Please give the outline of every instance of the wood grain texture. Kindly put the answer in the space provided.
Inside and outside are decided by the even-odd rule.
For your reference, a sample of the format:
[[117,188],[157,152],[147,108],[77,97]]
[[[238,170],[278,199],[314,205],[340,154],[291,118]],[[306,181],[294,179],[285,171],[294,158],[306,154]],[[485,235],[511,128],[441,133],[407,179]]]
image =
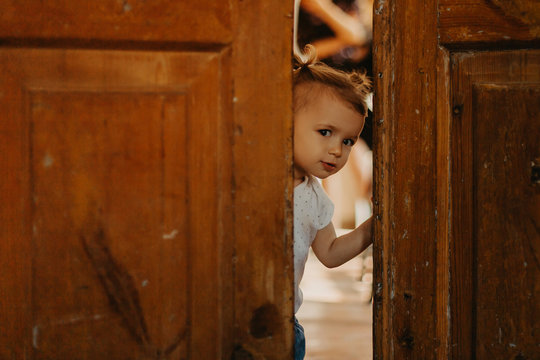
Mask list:
[[[539,71],[538,55],[536,50],[510,51],[518,47],[536,47],[536,3],[532,1],[509,2],[459,1],[446,0],[435,4],[378,1],[374,3],[375,131],[375,240],[374,353],[376,359],[465,359],[498,357],[497,348],[509,358],[537,357],[537,330],[523,318],[523,313],[533,313],[536,295],[537,269],[531,269],[514,276],[519,282],[508,282],[517,264],[522,264],[522,255],[513,253],[507,260],[501,251],[488,249],[494,237],[483,235],[482,242],[477,243],[478,226],[490,227],[488,215],[477,211],[477,207],[499,207],[498,198],[505,199],[506,193],[521,193],[523,185],[501,178],[500,184],[476,183],[475,171],[482,170],[472,157],[481,148],[486,157],[497,151],[488,132],[498,128],[490,124],[480,134],[473,131],[479,109],[500,120],[523,113],[528,122],[508,121],[511,130],[505,134],[521,134],[529,126],[537,126],[534,101]],[[473,88],[480,89],[487,84],[511,88],[508,95],[517,100],[511,104],[503,101],[497,92],[482,91],[483,106],[473,102]],[[514,231],[526,239],[514,245],[519,249],[523,243],[535,250],[538,239],[534,225],[526,230]],[[509,299],[500,300],[477,296],[478,291],[503,294],[519,291],[520,305]],[[537,200],[530,199],[517,205],[531,212],[517,217],[537,219]],[[515,227],[512,216],[505,221],[501,218],[497,228],[501,234]],[[494,317],[500,319],[503,329],[500,335],[491,331]],[[513,305],[512,317],[523,326],[515,326],[504,313]],[[478,277],[481,268],[491,280],[488,284]],[[492,190],[479,198],[479,184]],[[501,145],[508,154],[516,154],[511,145]],[[507,51],[486,51],[495,47],[509,48]],[[528,339],[518,343],[507,339],[517,337]],[[496,264],[501,264],[510,274],[503,274]],[[525,11],[516,15],[514,5]],[[481,243],[482,255],[475,253]],[[528,265],[534,258],[529,256],[525,261]],[[514,104],[521,109],[513,113]],[[456,52],[464,47],[468,52]]]
[[439,4],[439,30],[441,43],[450,47],[481,47],[506,46],[515,47],[517,43],[537,43],[540,39],[540,3],[528,0],[516,1],[460,0],[441,0]]
[[[452,94],[453,118],[450,133],[451,139],[451,168],[454,179],[450,186],[451,200],[450,205],[451,239],[450,248],[452,341],[451,350],[452,358],[463,359],[478,358],[477,346],[482,346],[477,332],[494,331],[478,323],[478,308],[488,307],[502,319],[506,317],[504,305],[508,300],[503,298],[478,299],[478,286],[483,287],[490,276],[494,276],[492,284],[505,284],[511,277],[519,279],[518,268],[508,267],[506,263],[518,263],[520,256],[513,251],[504,254],[491,252],[485,246],[494,250],[520,236],[520,231],[509,234],[503,230],[518,226],[506,206],[515,206],[517,210],[526,204],[522,201],[531,201],[538,206],[538,200],[514,197],[511,204],[489,206],[490,203],[506,199],[513,193],[531,190],[519,182],[513,172],[528,171],[530,176],[530,158],[520,170],[499,171],[498,185],[486,183],[482,173],[485,161],[478,162],[481,157],[497,156],[496,162],[504,166],[505,155],[508,161],[513,153],[522,156],[528,153],[538,151],[538,143],[526,145],[528,150],[522,149],[522,137],[538,127],[538,114],[533,114],[539,100],[523,89],[535,88],[540,80],[539,51],[524,51],[480,53],[455,53],[452,58]],[[524,93],[503,99],[494,95],[505,89],[516,89],[522,88]],[[486,237],[485,231],[480,231],[482,223],[495,222],[489,226],[500,230]],[[499,225],[494,218],[481,211],[486,206],[496,210],[494,214],[499,214]],[[478,271],[491,268],[508,269],[508,273],[488,270],[485,277]],[[535,288],[523,283],[520,293],[528,294]],[[503,325],[505,337],[501,332],[501,343],[512,329]],[[519,355],[519,350],[507,348],[508,354]],[[525,237],[538,243],[538,234]],[[528,301],[522,301],[518,307],[526,310]],[[487,130],[494,131],[501,129],[500,135],[491,135]],[[484,91],[491,86],[500,90],[494,92]],[[480,358],[491,358],[485,352]],[[532,271],[527,276],[538,277]],[[506,284],[512,288],[518,285],[510,283]],[[496,97],[490,99],[489,94]]]
[[[475,351],[477,358],[485,359],[497,357],[510,358],[533,358],[539,355],[540,331],[540,308],[538,304],[540,297],[540,224],[538,220],[540,212],[540,191],[536,183],[531,182],[531,162],[540,156],[540,82],[536,84],[482,84],[474,86],[473,92],[474,122],[474,187],[475,191],[474,214],[474,297],[473,302]],[[505,103],[514,104],[510,109]]]
[[450,205],[451,201],[450,185],[453,178],[451,171],[450,145],[451,141],[450,132],[452,121],[451,107],[450,54],[447,49],[440,48],[438,53],[437,76],[437,181],[437,212],[436,216],[437,224],[437,236],[436,285],[437,342],[439,340],[439,348],[436,355],[437,360],[450,359],[450,333],[451,329],[450,304],[450,238],[451,224],[448,220],[451,215]]
[[[233,168],[235,183],[234,197],[235,221],[234,233],[236,242],[235,265],[236,349],[234,358],[243,359],[252,357],[256,359],[292,359],[293,330],[292,323],[293,306],[292,229],[292,122],[291,39],[293,1],[270,2],[264,1],[239,1],[234,15],[240,18],[234,50],[235,105]],[[261,41],[261,34],[267,34],[273,41]]]
[[0,103],[4,109],[0,122],[0,164],[7,174],[0,178],[2,197],[0,236],[0,358],[102,358],[104,353],[111,358],[256,358],[283,359],[292,354],[292,156],[291,63],[292,1],[275,3],[260,1],[119,1],[30,1],[23,3],[0,1],[0,67],[5,75],[0,80]]
[[204,0],[195,2],[187,1],[102,0],[98,1],[87,0],[74,2],[64,1],[48,1],[31,0],[23,2],[3,1],[0,5],[0,38],[27,40],[40,40],[48,42],[56,40],[84,40],[87,45],[101,46],[99,40],[108,42],[117,41],[139,41],[138,47],[153,46],[151,42],[175,44],[183,43],[195,47],[207,44],[226,44],[232,42],[234,33],[230,1],[220,1]]
[[[223,253],[232,253],[232,243],[223,232],[218,214],[229,214],[222,208],[230,191],[231,178],[222,179],[217,157],[230,159],[230,143],[222,142],[219,149],[207,139],[222,134],[219,123],[228,115],[212,104],[221,103],[220,69],[226,74],[227,53],[165,53],[83,50],[37,49],[1,49],[1,65],[8,75],[2,77],[3,105],[8,116],[2,120],[3,137],[16,139],[7,143],[6,153],[20,160],[7,175],[2,191],[22,200],[22,221],[13,221],[10,233],[3,233],[1,266],[4,274],[2,310],[3,357],[32,352],[36,358],[74,358],[81,352],[90,358],[108,354],[113,357],[166,354],[174,357],[214,357],[221,352],[223,327],[232,326],[232,321],[223,323],[222,299],[231,297],[232,277],[221,277],[232,272],[231,262],[220,260]],[[28,271],[20,273],[11,261],[28,265]],[[230,186],[224,191],[222,182]],[[14,206],[19,202],[8,198]]]
[[389,222],[387,207],[391,207],[391,200],[390,193],[392,184],[387,179],[390,174],[390,169],[387,164],[391,156],[390,137],[392,128],[388,121],[388,117],[393,115],[394,103],[390,101],[383,101],[384,97],[393,93],[392,84],[393,67],[392,56],[392,47],[395,42],[395,28],[387,26],[391,24],[392,4],[388,4],[384,1],[375,1],[373,22],[374,28],[374,47],[373,52],[374,78],[374,123],[373,136],[378,142],[374,142],[373,153],[374,172],[373,193],[374,238],[373,245],[374,268],[373,323],[373,348],[374,359],[390,359],[393,352],[393,343],[391,335],[393,318],[390,313],[390,306],[389,295],[392,290],[392,280],[390,269],[391,262],[385,260],[385,256],[391,248],[390,238],[385,229],[384,224]]
[[375,226],[376,277],[375,282],[375,359],[431,358],[437,353],[440,342],[437,338],[437,321],[435,316],[425,316],[436,312],[436,266],[437,258],[436,203],[437,175],[436,148],[437,45],[437,4],[418,1],[409,3],[379,1],[374,3],[375,19],[375,42],[379,47],[375,49],[375,124],[375,195],[376,199],[375,214],[377,220]]

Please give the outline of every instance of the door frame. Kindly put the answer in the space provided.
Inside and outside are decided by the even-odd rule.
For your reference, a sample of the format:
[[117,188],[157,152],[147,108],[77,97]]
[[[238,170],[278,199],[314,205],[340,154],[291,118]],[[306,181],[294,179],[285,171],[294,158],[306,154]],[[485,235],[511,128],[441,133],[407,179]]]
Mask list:
[[449,131],[450,107],[448,103],[448,51],[438,45],[438,2],[414,0],[404,2],[379,0],[374,2],[373,14],[374,30],[373,50],[374,74],[374,246],[373,333],[374,359],[431,358],[448,359],[449,319],[446,315],[449,304],[448,244],[449,238],[448,206],[449,166]]

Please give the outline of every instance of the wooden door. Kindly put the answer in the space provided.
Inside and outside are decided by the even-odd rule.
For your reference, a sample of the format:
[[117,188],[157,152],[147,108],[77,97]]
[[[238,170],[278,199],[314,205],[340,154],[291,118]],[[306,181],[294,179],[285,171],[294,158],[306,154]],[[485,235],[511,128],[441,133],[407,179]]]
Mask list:
[[538,159],[540,155],[540,4],[536,1],[441,0],[437,1],[375,2],[375,72],[376,76],[375,117],[376,218],[375,233],[375,359],[536,359],[540,357],[540,264],[540,192]]
[[292,184],[291,169],[291,95],[290,72],[292,1],[131,1],[1,1],[0,6],[0,195],[0,359],[284,359],[292,355],[292,269],[290,203]]

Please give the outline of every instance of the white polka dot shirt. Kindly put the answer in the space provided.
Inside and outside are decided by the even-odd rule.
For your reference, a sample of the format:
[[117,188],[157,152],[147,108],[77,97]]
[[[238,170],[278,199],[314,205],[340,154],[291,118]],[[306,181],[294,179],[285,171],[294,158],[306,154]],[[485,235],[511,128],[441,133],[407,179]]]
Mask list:
[[302,278],[310,247],[318,231],[329,224],[333,216],[334,206],[317,179],[312,177],[306,177],[304,181],[295,187],[294,192],[294,251],[295,289],[295,314],[304,300],[299,284]]

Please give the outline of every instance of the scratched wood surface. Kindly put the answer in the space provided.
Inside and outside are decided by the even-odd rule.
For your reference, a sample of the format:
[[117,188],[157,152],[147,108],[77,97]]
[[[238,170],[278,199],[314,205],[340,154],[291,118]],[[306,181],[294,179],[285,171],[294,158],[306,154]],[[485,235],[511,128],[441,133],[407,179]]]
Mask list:
[[94,1],[88,0],[75,2],[30,0],[23,2],[3,1],[1,6],[0,29],[3,37],[14,39],[30,39],[51,41],[71,39],[69,47],[74,45],[73,39],[91,45],[110,46],[111,41],[145,41],[145,44],[132,44],[138,48],[185,44],[191,47],[206,47],[210,44],[230,44],[235,34],[234,19],[232,11],[234,2],[226,1],[201,0],[196,2],[188,1],[155,1],[149,2],[137,0],[131,1],[104,0]]
[[291,359],[293,335],[292,328],[293,301],[292,232],[292,129],[291,38],[293,1],[262,1],[240,1],[236,15],[240,20],[236,29],[240,36],[234,47],[235,106],[234,111],[233,137],[234,141],[232,170],[234,175],[234,234],[236,242],[235,265],[235,359]]
[[[540,205],[540,190],[537,183],[531,179],[531,164],[540,153],[540,83],[528,85],[482,84],[474,89],[473,98],[476,104],[474,162],[474,184],[476,191],[474,206],[475,238],[474,297],[473,301],[475,352],[478,359],[486,359],[498,357],[509,358],[534,358],[540,354],[540,325],[537,321],[540,317],[540,280],[540,231],[539,225]],[[513,104],[512,108],[502,105],[507,102]]]
[[438,2],[439,8],[439,23],[440,41],[447,46],[494,47],[494,45],[503,44],[507,47],[516,47],[518,43],[536,42],[537,45],[540,40],[540,5],[539,1],[521,0],[514,1],[498,0],[442,0]]
[[436,244],[436,185],[434,181],[437,177],[436,146],[437,32],[436,2],[413,1],[406,4],[397,1],[389,2],[374,3],[375,41],[374,57],[375,73],[375,92],[374,129],[376,141],[374,152],[375,178],[375,215],[377,220],[375,225],[374,270],[374,359],[386,359],[433,358],[437,348],[437,319],[433,314],[436,308],[436,279],[435,272],[437,251]]
[[531,178],[533,170],[530,163],[540,155],[540,147],[538,142],[540,119],[538,89],[540,82],[540,53],[536,50],[453,54],[452,69],[453,104],[450,153],[454,178],[451,184],[451,278],[450,308],[452,320],[451,347],[454,358],[534,358],[538,356],[539,328],[534,319],[538,318],[539,276],[538,264],[540,241],[538,229],[540,202],[538,185]]
[[[292,268],[290,211],[291,119],[290,54],[291,3],[186,1],[99,1],[88,2],[30,1],[21,4],[0,0],[0,105],[3,109],[0,119],[0,194],[0,359],[147,359],[288,358],[292,348]],[[267,14],[261,22],[258,14]]]
[[[210,92],[206,84],[218,84],[219,54],[142,53],[113,51],[37,49],[5,49],[2,53],[2,65],[11,76],[4,77],[4,88],[19,89],[8,97],[7,112],[20,134],[17,146],[5,151],[11,155],[22,149],[18,172],[25,180],[11,190],[22,199],[21,211],[11,216],[24,216],[19,226],[30,227],[20,242],[29,251],[21,252],[18,246],[3,254],[17,255],[29,277],[16,278],[11,271],[8,280],[28,284],[22,299],[11,298],[11,290],[6,296],[15,317],[29,311],[33,353],[36,358],[71,358],[81,350],[91,359],[108,352],[114,357],[166,354],[176,357],[198,351],[217,351],[219,328],[209,324],[199,326],[201,334],[188,328],[192,322],[203,323],[208,315],[220,320],[220,292],[219,241],[216,199],[218,178],[215,147],[205,140],[219,133],[217,121],[223,117],[212,104],[220,101],[218,86]],[[165,76],[158,76],[160,67],[171,67]],[[204,126],[194,127],[195,119],[204,119]],[[194,349],[188,347],[206,343],[207,347]]]
[[[375,142],[374,157],[375,178],[374,313],[374,358],[379,359],[445,359],[538,358],[538,331],[530,317],[537,313],[538,295],[538,215],[539,203],[537,185],[531,185],[531,161],[538,157],[538,78],[540,62],[538,56],[538,2],[525,0],[516,2],[472,0],[468,1],[447,0],[438,2],[422,2],[374,1]],[[493,168],[485,168],[482,158],[493,159]]]

